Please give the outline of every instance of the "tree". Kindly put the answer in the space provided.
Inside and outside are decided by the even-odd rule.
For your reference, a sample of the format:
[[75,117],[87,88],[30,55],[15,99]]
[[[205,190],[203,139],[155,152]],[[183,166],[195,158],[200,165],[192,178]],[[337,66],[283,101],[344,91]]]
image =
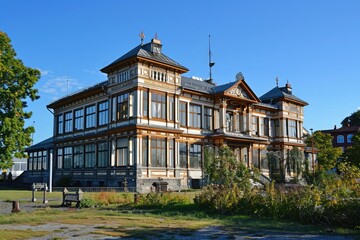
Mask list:
[[341,121],[342,126],[347,126],[349,124],[351,126],[360,126],[360,110],[357,111],[353,113],[349,116],[343,119],[342,123]]
[[33,88],[40,77],[40,71],[29,67],[26,67],[20,59],[16,58],[16,53],[11,44],[10,38],[5,33],[0,31],[0,82],[1,86],[0,91],[0,168],[5,169],[11,167],[13,163],[11,159],[15,156],[20,158],[25,156],[24,152],[26,146],[29,146],[31,142],[31,135],[34,131],[34,127],[25,127],[25,120],[30,118],[32,113],[24,110],[27,106],[27,101],[29,100],[33,101],[39,98],[37,89]]
[[316,131],[313,135],[308,137],[306,141],[307,146],[312,147],[312,137],[314,142],[314,146],[317,150],[317,160],[319,165],[319,169],[322,170],[329,170],[335,167],[337,162],[337,159],[341,156],[342,152],[341,148],[333,148],[332,145],[332,141],[333,137],[329,134],[325,134],[319,131]]
[[347,148],[345,153],[345,157],[346,161],[353,165],[358,166],[356,167],[360,168],[360,133],[358,133],[352,137],[352,142],[353,142],[352,146]]
[[304,154],[299,148],[295,147],[294,148],[290,150],[288,158],[289,162],[289,167],[287,167],[291,170],[290,173],[292,171],[295,175],[297,181],[300,175],[303,171],[304,158]]

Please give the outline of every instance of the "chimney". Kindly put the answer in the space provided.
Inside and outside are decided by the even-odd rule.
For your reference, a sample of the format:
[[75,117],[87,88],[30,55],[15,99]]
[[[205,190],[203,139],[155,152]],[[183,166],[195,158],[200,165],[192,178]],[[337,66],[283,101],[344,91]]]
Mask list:
[[286,83],[285,88],[286,86],[286,90],[288,94],[292,94],[292,88],[290,83]]
[[154,37],[151,41],[151,52],[155,54],[161,54],[162,45],[160,40],[156,38],[158,37],[156,35],[155,38]]
[[334,130],[338,129],[337,128],[336,124],[335,126],[334,124]]

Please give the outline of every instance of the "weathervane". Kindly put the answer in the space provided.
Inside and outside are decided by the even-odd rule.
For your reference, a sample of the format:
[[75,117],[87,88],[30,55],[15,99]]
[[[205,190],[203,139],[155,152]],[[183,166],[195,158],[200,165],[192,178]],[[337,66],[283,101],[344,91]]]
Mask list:
[[278,87],[279,80],[277,75],[275,79],[276,83],[277,87]]
[[159,34],[155,33],[154,39],[158,39],[158,35]]
[[143,31],[139,34],[139,36],[141,40],[141,44],[142,46],[145,36],[145,35]]

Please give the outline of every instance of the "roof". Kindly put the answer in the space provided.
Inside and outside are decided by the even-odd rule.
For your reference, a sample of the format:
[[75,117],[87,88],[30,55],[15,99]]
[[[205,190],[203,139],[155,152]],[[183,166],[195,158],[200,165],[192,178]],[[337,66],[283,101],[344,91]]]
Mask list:
[[232,86],[236,84],[239,81],[233,81],[235,82],[230,82],[222,85],[216,86],[213,88],[215,94],[218,93],[223,92],[228,89]]
[[292,100],[300,103],[304,105],[308,105],[309,104],[305,101],[293,95],[291,91],[288,91],[286,87],[282,87],[280,88],[277,86],[271,90],[266,93],[260,97],[260,100],[263,102],[282,99]]
[[149,43],[143,45],[141,44],[137,46],[107,66],[101,69],[102,72],[108,72],[111,68],[115,66],[119,63],[131,58],[136,57],[141,57],[159,62],[183,69],[183,70],[187,71],[190,69],[188,69],[169,57],[162,53],[161,51],[156,53],[151,51],[152,44],[154,44],[153,42],[149,42]]
[[360,126],[343,126],[340,128],[333,129],[327,130],[321,130],[321,132],[328,133],[353,133],[360,132]]
[[53,147],[53,137],[51,137],[47,139],[36,144],[31,146],[26,149],[27,152],[37,150],[44,149],[48,149]]
[[100,89],[101,90],[108,85],[108,80],[105,80],[105,81],[98,83],[94,85],[88,87],[75,92],[71,93],[64,97],[54,101],[47,105],[48,108],[52,108],[59,104],[60,103],[70,99],[72,101],[74,100],[72,99],[74,96],[84,94],[90,92],[94,90]]
[[199,92],[212,94],[213,93],[213,89],[215,85],[211,83],[209,83],[205,81],[197,80],[192,78],[181,76],[181,86],[184,88],[195,91]]

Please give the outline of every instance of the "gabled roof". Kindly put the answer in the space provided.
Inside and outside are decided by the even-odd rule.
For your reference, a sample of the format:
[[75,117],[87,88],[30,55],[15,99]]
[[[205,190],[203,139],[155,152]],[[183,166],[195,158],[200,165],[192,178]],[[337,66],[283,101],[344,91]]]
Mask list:
[[186,72],[189,70],[174,60],[170,58],[161,52],[152,52],[151,49],[153,42],[150,42],[146,44],[141,44],[137,46],[107,66],[101,69],[102,72],[107,73],[114,67],[120,63],[134,57],[140,57],[159,62],[184,70]]
[[286,88],[287,87],[283,87],[279,88],[278,85],[271,90],[260,97],[260,100],[263,102],[267,102],[276,101],[282,99],[293,101],[298,103],[304,106],[308,105],[308,103],[292,94],[293,93]]
[[321,130],[321,132],[326,133],[353,133],[360,132],[360,126],[342,126],[342,127],[334,129],[326,130]]

